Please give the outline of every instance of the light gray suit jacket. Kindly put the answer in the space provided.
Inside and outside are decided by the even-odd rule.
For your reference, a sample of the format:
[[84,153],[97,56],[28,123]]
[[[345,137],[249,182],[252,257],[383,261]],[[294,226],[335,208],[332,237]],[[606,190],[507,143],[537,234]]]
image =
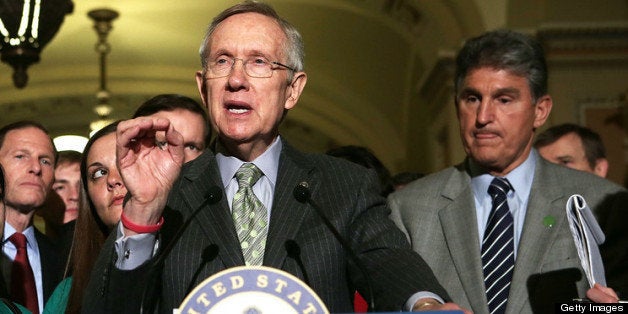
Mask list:
[[[568,301],[575,297],[584,297],[588,284],[579,262],[573,239],[570,232],[565,212],[566,201],[572,194],[582,194],[595,213],[600,211],[601,204],[617,209],[620,205],[618,195],[626,196],[624,188],[592,175],[552,164],[538,157],[515,266],[506,313],[553,313],[555,301]],[[441,283],[455,302],[479,314],[488,313],[482,270],[476,214],[469,174],[465,163],[449,168],[414,182],[388,197],[392,212],[391,217],[408,237],[414,250],[418,252],[430,266]],[[557,220],[552,228],[543,225],[543,218],[552,215]],[[620,242],[611,238],[621,251],[626,251],[625,232]]]

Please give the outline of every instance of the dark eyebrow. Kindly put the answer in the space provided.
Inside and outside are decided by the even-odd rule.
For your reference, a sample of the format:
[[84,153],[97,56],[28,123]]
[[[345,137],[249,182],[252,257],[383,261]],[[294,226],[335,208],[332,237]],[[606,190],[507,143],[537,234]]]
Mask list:
[[466,95],[480,95],[480,92],[474,88],[468,87],[462,88],[458,95],[458,97],[460,97]]
[[30,156],[30,151],[26,149],[22,148],[16,148],[18,149],[14,149],[10,151],[13,154],[20,153],[25,154],[29,154]]
[[268,55],[265,53],[259,50],[250,50],[247,55],[250,56],[261,56],[265,58],[268,58]]
[[507,87],[505,88],[501,88],[496,90],[493,94],[493,96],[497,96],[506,94],[508,95],[512,95],[516,97],[519,97],[521,93],[519,89],[511,87]]
[[55,161],[54,156],[54,155],[43,154],[43,155],[38,156],[38,159],[49,159],[53,161],[53,162]]
[[218,50],[212,53],[207,56],[208,59],[213,59],[219,56],[226,55],[231,56],[231,54],[225,50],[223,49],[218,49]]
[[11,151],[9,152],[14,155],[19,153],[31,156],[32,158],[43,159],[50,159],[54,162],[55,161],[54,156],[54,154],[52,155],[46,153],[40,154],[38,156],[37,152],[34,152],[29,149],[25,148],[18,148]]
[[189,142],[184,142],[184,146],[191,145],[195,146],[202,147],[204,146],[202,142],[188,141]]
[[96,167],[95,166],[99,167],[103,167],[105,166],[101,163],[99,162],[95,162],[87,166],[88,169],[92,167]]

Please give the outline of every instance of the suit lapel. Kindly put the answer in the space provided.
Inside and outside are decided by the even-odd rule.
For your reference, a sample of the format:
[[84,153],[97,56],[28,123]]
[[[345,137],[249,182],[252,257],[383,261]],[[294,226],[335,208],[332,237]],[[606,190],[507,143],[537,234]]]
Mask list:
[[299,202],[294,198],[293,193],[294,188],[301,182],[307,182],[312,193],[316,191],[318,184],[312,168],[307,161],[305,155],[295,150],[284,141],[282,153],[280,159],[276,185],[275,188],[273,205],[272,209],[263,265],[281,269],[287,254],[285,247],[285,240],[294,239],[298,230],[301,225],[307,209],[305,204]]
[[57,247],[53,246],[49,239],[36,228],[33,226],[40,256],[40,260],[43,292],[44,296],[44,303],[52,293],[58,283],[60,282],[62,274],[62,265],[60,265],[60,261],[57,254]]
[[[560,188],[560,182],[550,168],[544,166],[544,162],[537,156],[535,174],[529,199],[521,238],[517,253],[517,256],[509,298],[507,313],[519,313],[524,305],[529,303],[527,280],[533,274],[539,272],[539,268],[548,254],[553,254],[549,251],[556,238],[556,230],[560,230],[563,224],[567,223],[565,217],[565,204],[560,203],[563,194]],[[543,219],[551,215],[555,220],[555,224],[552,228],[544,226]]]
[[474,206],[475,202],[470,187],[470,179],[461,166],[452,175],[441,195],[446,199],[451,200],[450,204],[439,211],[439,217],[447,245],[448,250],[464,289],[468,301],[474,309],[486,308],[487,313],[486,299],[484,291],[483,278],[477,227],[477,220]]
[[[210,242],[219,245],[219,256],[227,268],[235,266],[244,265],[244,260],[225,194],[218,167],[213,154],[207,151],[199,158],[203,158],[186,169],[183,174],[184,179],[180,191],[181,197],[189,209],[186,218],[200,206],[208,207],[196,216],[195,223],[208,227],[202,228]],[[301,182],[308,182],[312,194],[316,191],[318,184],[312,168],[304,155],[290,147],[287,143],[283,141],[283,148],[280,160],[273,204],[263,264],[280,269],[287,254],[284,243],[289,239],[294,239],[303,219],[306,209],[306,205],[296,201],[293,195],[294,188]],[[222,198],[217,204],[209,206],[204,204],[209,191],[212,186],[218,186],[223,189]]]
[[[206,235],[209,242],[218,245],[219,249],[219,256],[223,262],[226,268],[232,267],[240,265],[244,265],[244,259],[240,247],[240,245],[225,194],[219,170],[214,156],[210,151],[206,151],[200,158],[203,158],[202,162],[195,163],[183,174],[186,181],[181,188],[181,195],[190,210],[186,216],[192,213],[201,206],[207,207],[201,211],[195,218],[195,223],[205,227],[201,228]],[[205,204],[210,188],[216,186],[220,187],[222,191],[222,196],[220,200],[217,204],[209,205]]]

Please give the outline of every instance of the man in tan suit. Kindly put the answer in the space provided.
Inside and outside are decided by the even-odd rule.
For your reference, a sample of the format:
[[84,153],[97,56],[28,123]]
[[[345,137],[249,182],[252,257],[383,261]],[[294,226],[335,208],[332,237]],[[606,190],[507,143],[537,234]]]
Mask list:
[[573,194],[581,194],[593,208],[598,208],[603,200],[607,206],[619,208],[621,204],[610,196],[625,190],[596,176],[554,165],[544,161],[532,147],[535,130],[544,124],[552,108],[552,100],[547,91],[546,64],[540,44],[524,35],[508,31],[489,32],[468,41],[458,55],[455,82],[455,99],[462,140],[467,156],[464,162],[414,182],[389,197],[393,219],[409,238],[413,247],[427,262],[455,302],[478,313],[550,313],[554,311],[554,303],[584,296],[599,302],[615,302],[619,299],[612,289],[598,285],[589,290],[565,215],[566,200]]

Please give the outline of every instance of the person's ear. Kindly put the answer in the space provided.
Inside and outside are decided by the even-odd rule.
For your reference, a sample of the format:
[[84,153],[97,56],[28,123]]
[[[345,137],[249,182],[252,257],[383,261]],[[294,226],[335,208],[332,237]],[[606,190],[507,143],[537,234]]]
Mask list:
[[546,121],[551,111],[553,104],[552,98],[548,95],[544,95],[538,100],[535,106],[535,111],[534,128],[536,129],[542,126]]
[[609,164],[608,165],[608,160],[604,158],[601,158],[596,160],[595,168],[593,169],[595,174],[601,177],[606,178],[608,170]]
[[209,110],[208,104],[207,93],[207,88],[205,76],[205,72],[200,70],[198,71],[197,71],[195,76],[197,84],[197,87],[200,94],[201,99],[205,108]]
[[307,80],[307,76],[305,72],[296,72],[291,83],[288,87],[288,97],[285,102],[284,108],[288,110],[289,109],[293,108],[296,104],[306,84]]

